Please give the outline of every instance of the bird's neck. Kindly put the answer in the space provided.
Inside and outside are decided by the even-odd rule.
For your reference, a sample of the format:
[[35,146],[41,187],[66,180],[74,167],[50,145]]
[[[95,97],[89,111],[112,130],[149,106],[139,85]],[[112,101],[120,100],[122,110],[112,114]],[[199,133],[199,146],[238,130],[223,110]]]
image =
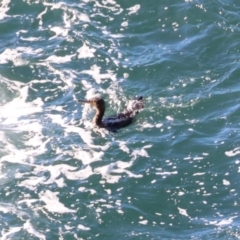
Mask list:
[[102,127],[102,120],[104,115],[105,109],[106,108],[100,108],[102,109],[97,109],[96,113],[94,117],[94,121],[93,119],[94,124],[100,127]]

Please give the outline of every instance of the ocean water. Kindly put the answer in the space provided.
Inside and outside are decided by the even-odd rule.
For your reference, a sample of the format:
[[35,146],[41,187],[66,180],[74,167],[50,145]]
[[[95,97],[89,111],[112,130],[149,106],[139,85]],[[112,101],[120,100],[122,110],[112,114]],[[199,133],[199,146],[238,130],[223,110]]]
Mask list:
[[[0,200],[0,239],[57,239],[61,240],[82,239],[240,239],[240,194],[240,51],[240,6],[238,0],[184,0],[163,1],[89,0],[0,0]],[[120,112],[128,101],[139,95],[144,96],[145,108],[138,116],[134,124],[115,133],[95,128],[91,121],[95,111],[89,106],[79,104],[75,99],[86,99],[99,94],[107,101],[106,115]]]

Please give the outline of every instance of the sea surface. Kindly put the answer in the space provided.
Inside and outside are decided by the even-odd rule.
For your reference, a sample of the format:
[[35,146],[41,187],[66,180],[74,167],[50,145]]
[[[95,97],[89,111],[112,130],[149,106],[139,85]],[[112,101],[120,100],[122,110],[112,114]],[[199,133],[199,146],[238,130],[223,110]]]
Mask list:
[[[240,19],[240,0],[140,0],[0,0],[0,239],[49,240],[98,239],[102,240],[189,239],[199,240],[220,239],[240,239]],[[115,133],[93,127],[92,120],[95,110],[86,104],[77,103],[77,99],[88,99],[96,95],[104,98],[107,104],[106,115],[121,112],[128,101],[138,96],[143,96],[145,108],[138,115],[134,124]]]

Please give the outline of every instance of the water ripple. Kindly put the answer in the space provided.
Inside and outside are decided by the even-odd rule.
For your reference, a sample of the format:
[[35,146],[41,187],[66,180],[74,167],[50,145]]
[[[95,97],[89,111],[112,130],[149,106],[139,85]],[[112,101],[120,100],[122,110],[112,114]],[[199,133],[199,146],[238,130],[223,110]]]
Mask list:
[[[16,1],[3,0],[0,6],[1,35],[3,40],[0,44],[0,173],[1,198],[0,205],[0,234],[2,239],[80,239],[108,238],[147,239],[180,239],[239,238],[238,196],[239,158],[239,122],[238,45],[239,16],[236,2],[177,1],[173,3],[150,1],[141,3],[109,0],[87,1],[62,1],[57,3],[50,1]],[[76,98],[89,98],[100,93],[107,102],[107,116],[121,111],[127,101],[138,95],[143,95],[146,109],[138,115],[134,124],[116,134],[94,127],[91,120],[95,112],[88,106],[78,104]]]

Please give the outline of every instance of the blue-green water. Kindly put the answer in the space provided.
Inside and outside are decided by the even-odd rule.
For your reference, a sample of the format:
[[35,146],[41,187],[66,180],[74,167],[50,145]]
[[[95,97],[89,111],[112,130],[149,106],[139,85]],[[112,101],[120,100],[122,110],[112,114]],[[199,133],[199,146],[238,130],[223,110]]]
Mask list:
[[[0,239],[196,239],[240,239],[239,197],[240,159],[240,60],[240,27],[240,5],[238,1],[204,0],[145,1],[107,0],[98,1],[84,0],[80,1],[72,0],[55,1],[45,0],[1,0],[0,5],[0,204]],[[101,94],[107,102],[106,116],[121,111],[127,101],[140,94],[145,98],[145,109],[139,114],[135,123],[115,134],[93,127],[91,122],[94,112],[90,107],[78,104],[76,98],[86,99]]]

